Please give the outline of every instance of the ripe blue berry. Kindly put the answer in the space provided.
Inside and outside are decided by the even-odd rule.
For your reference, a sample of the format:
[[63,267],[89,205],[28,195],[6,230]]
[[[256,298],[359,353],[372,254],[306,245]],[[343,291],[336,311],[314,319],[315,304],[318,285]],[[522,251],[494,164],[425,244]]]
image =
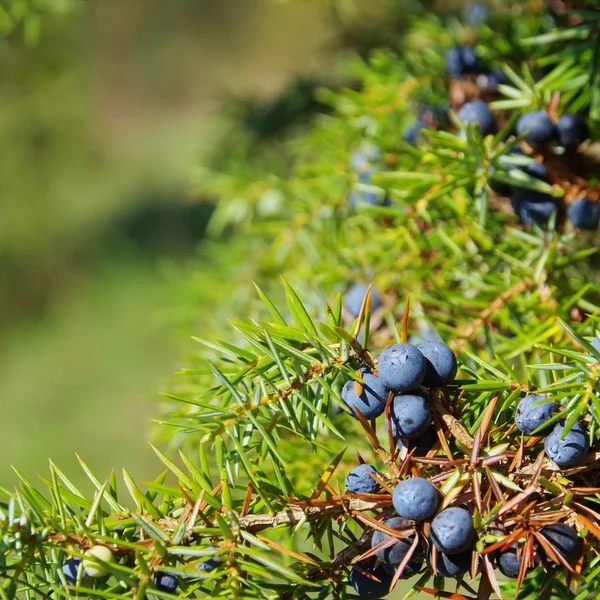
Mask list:
[[415,439],[421,436],[430,426],[432,417],[431,412],[426,399],[419,395],[405,394],[396,396],[393,400],[391,409],[391,415],[392,435],[397,438],[401,438],[409,440]]
[[395,486],[393,493],[392,500],[394,508],[400,517],[417,521],[421,521],[429,518],[434,514],[437,509],[439,501],[439,495],[437,489],[428,481],[419,477],[413,477],[402,481]]
[[473,552],[469,550],[455,555],[449,555],[442,552],[437,552],[436,570],[436,574],[445,577],[460,577],[470,569],[472,560]]
[[397,441],[400,446],[406,446],[408,453],[414,449],[414,456],[419,457],[425,456],[434,445],[438,439],[438,437],[434,429],[430,427],[421,435],[413,440],[399,439]]
[[[394,544],[378,551],[376,555],[382,562],[386,571],[393,575],[411,547],[414,537],[399,540]],[[405,567],[401,577],[406,578],[411,576],[418,572],[422,564],[415,553]],[[382,522],[388,527],[392,529],[402,530],[408,528],[408,523],[403,519],[399,517],[393,517]],[[391,536],[380,531],[376,530],[373,534],[371,547],[374,548],[385,541],[389,540]]]
[[597,229],[600,222],[600,203],[592,201],[587,198],[582,198],[575,201],[568,207],[567,216],[574,226],[580,229],[587,230],[593,230]]
[[553,547],[569,564],[573,565],[577,560],[579,556],[581,548],[581,538],[579,538],[576,531],[571,527],[563,523],[557,523],[555,524],[546,526],[541,528],[540,531]]
[[206,561],[197,564],[196,567],[202,571],[209,572],[215,569],[219,566],[220,561],[218,557],[213,557]]
[[558,120],[556,126],[560,145],[567,149],[575,149],[589,137],[589,129],[587,123],[584,118],[578,115],[568,114],[563,114]]
[[[63,564],[61,568],[65,580],[68,585],[72,586],[76,585],[79,568],[81,563],[81,559],[77,557],[72,557],[74,558],[67,559]],[[62,581],[57,572],[56,577],[56,582],[60,584]],[[85,577],[85,572],[83,574]]]
[[419,386],[423,380],[426,370],[426,362],[424,357],[416,347],[410,344],[402,343],[398,343],[387,347],[380,355],[378,365],[379,371],[379,375],[385,386],[395,391],[408,391],[413,390]]
[[366,183],[370,178],[370,177],[376,170],[373,163],[377,163],[381,158],[381,150],[376,146],[369,144],[365,144],[353,153],[350,160],[350,166],[358,175],[360,180]]
[[473,2],[468,4],[465,8],[463,12],[463,17],[465,21],[469,24],[473,26],[477,26],[481,24],[486,21],[489,15],[489,9],[485,6],[477,2]]
[[[358,283],[351,286],[344,297],[344,305],[350,314],[355,318],[359,315],[361,307],[369,286],[366,284],[358,284]],[[381,305],[381,298],[378,291],[373,286],[371,289],[371,310],[374,311]]]
[[511,205],[523,224],[530,225],[537,224],[541,226],[545,225],[557,208],[555,202],[549,195],[534,191],[522,189],[517,192],[511,197]]
[[528,112],[522,115],[517,122],[516,127],[517,135],[526,134],[524,139],[531,144],[545,144],[550,142],[556,138],[557,132],[554,124],[546,112],[542,110],[538,110]]
[[375,560],[358,563],[361,569],[377,578],[377,580],[373,579],[365,575],[355,568],[352,569],[349,576],[349,581],[358,595],[362,598],[375,600],[376,599],[382,598],[388,594],[392,580],[392,576],[386,572],[382,565],[374,569]]
[[372,465],[362,464],[352,470],[345,479],[345,484],[349,492],[356,493],[372,494],[378,492],[380,488],[379,484],[369,473],[374,474],[378,473]]
[[418,346],[418,348],[425,358],[426,362],[426,373],[422,383],[425,387],[434,388],[446,386],[453,381],[457,371],[457,361],[455,356],[451,349],[446,345],[440,342],[428,342]]
[[451,48],[446,52],[445,61],[447,74],[451,77],[456,78],[466,74],[477,74],[484,71],[485,69],[475,52],[472,46],[467,45],[465,46],[458,46]]
[[[555,402],[549,401],[545,396],[535,394],[527,396],[520,401],[515,412],[515,422],[519,430],[527,435],[532,435],[533,431],[545,423],[556,411],[558,407]],[[544,431],[539,433],[544,436]]]
[[431,540],[439,551],[449,555],[455,555],[464,552],[472,547],[475,539],[475,533],[471,516],[466,510],[456,507],[450,507],[439,513],[433,520],[431,524]]
[[546,437],[544,445],[547,456],[555,462],[561,467],[565,467],[574,466],[582,462],[589,450],[589,441],[587,432],[580,423],[576,423],[568,433],[561,439],[564,429],[564,424],[558,423],[554,427],[548,436]]
[[521,567],[521,562],[522,562],[517,553],[517,546],[512,546],[505,551],[498,554],[497,559],[498,568],[506,577],[513,578],[517,578]]
[[177,588],[178,583],[177,578],[173,575],[169,573],[159,571],[155,573],[154,578],[154,586],[160,591],[168,593],[174,593]]
[[355,408],[361,412],[366,419],[375,419],[383,413],[387,399],[389,391],[381,379],[365,370],[361,370],[361,377],[365,384],[358,384],[361,389],[360,397],[356,393],[356,382],[353,380],[348,381],[344,386],[342,390],[342,399],[349,408],[352,415],[356,416],[354,410]]
[[423,121],[419,120],[417,122],[410,126],[406,129],[403,135],[403,140],[409,144],[414,147],[418,146],[422,138],[421,131],[423,129],[427,129],[427,125]]
[[478,100],[466,103],[458,112],[456,117],[461,121],[467,124],[476,124],[484,136],[494,132],[496,128],[496,121],[495,117],[485,102]]

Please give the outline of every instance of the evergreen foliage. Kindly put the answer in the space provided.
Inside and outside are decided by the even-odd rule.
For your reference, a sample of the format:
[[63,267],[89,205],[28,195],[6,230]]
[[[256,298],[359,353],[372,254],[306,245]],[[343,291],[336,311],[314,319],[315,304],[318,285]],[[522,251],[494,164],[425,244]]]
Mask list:
[[[1,489],[1,597],[262,598],[351,598],[355,590],[364,597],[382,597],[410,568],[419,571],[407,598],[420,590],[442,598],[595,598],[600,593],[598,483],[600,277],[597,259],[598,230],[576,229],[567,218],[569,206],[583,196],[598,202],[600,110],[600,12],[594,3],[512,2],[473,27],[432,15],[414,20],[398,54],[384,49],[350,65],[361,89],[319,90],[319,101],[331,108],[305,133],[260,143],[256,131],[239,133],[219,153],[222,172],[203,170],[197,181],[220,199],[211,224],[212,240],[206,251],[223,266],[221,287],[211,292],[234,318],[229,325],[207,324],[198,349],[169,396],[171,409],[159,419],[171,442],[170,452],[154,450],[166,469],[152,481],[135,482],[127,472],[102,479],[79,459],[96,492],[88,499],[54,463],[38,487],[21,475],[18,490]],[[378,357],[389,345],[443,341],[458,356],[458,374],[450,364],[444,386],[402,390],[425,400],[435,434],[422,444],[394,437],[395,404],[405,398],[393,380],[379,420],[369,420],[341,397],[346,382],[362,398],[367,375],[378,378]],[[584,116],[591,139],[577,148],[560,146],[558,138],[533,146],[514,127],[523,115],[543,109],[552,123],[565,113]],[[411,477],[427,479],[440,494],[437,516],[388,527],[396,484]],[[515,426],[515,412],[522,398],[536,394],[559,407],[526,436]],[[489,103],[498,126],[483,138],[480,127],[460,121],[459,108],[472,101]],[[343,479],[361,463],[375,467],[362,471],[380,485],[376,493],[346,492]],[[558,464],[542,452],[545,445],[560,446],[575,433],[585,451]],[[446,50],[471,44],[470,67],[446,73]],[[343,293],[357,284],[370,284],[356,316],[344,307]],[[111,560],[96,559],[95,578],[85,571],[86,552],[97,545],[112,549]],[[401,541],[400,563],[380,567],[378,558]],[[554,206],[547,216],[525,219],[542,202]],[[377,202],[351,202],[353,192],[375,193]],[[407,142],[402,134],[416,121],[424,126]],[[367,171],[351,159],[358,148],[365,152]],[[256,301],[248,293],[250,279],[256,281]],[[423,383],[424,367],[410,387]],[[370,303],[376,287],[381,305]],[[460,521],[461,532],[447,529]],[[458,581],[438,573],[458,574]]]

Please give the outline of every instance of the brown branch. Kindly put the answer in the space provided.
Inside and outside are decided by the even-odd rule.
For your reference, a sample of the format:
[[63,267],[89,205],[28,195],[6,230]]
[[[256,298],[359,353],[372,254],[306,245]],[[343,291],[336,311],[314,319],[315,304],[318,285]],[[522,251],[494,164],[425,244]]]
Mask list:
[[392,503],[391,495],[387,494],[372,495],[373,500],[366,500],[355,497],[336,497],[323,499],[322,501],[309,501],[296,504],[289,507],[272,515],[248,515],[239,517],[238,522],[240,527],[251,532],[260,531],[264,529],[284,525],[295,525],[305,520],[310,521],[340,516],[347,513],[361,512],[390,507]]

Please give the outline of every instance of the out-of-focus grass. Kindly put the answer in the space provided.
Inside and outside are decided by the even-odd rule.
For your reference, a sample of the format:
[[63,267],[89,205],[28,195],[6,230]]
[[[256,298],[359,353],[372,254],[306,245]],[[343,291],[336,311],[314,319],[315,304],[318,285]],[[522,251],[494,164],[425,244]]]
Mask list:
[[79,453],[104,477],[111,467],[125,467],[143,480],[155,475],[159,467],[148,444],[149,420],[157,406],[142,399],[155,396],[180,355],[180,334],[169,320],[177,299],[158,265],[169,261],[171,275],[194,253],[193,243],[157,251],[152,236],[143,235],[143,246],[111,247],[110,239],[129,235],[144,220],[135,221],[149,206],[182,207],[187,200],[182,192],[170,195],[167,190],[189,187],[188,176],[200,153],[216,138],[222,117],[218,111],[224,92],[275,91],[291,73],[307,72],[317,63],[318,48],[325,42],[327,29],[319,3],[284,6],[258,0],[169,0],[89,0],[82,15],[44,23],[38,47],[21,48],[17,39],[0,47],[0,143],[4,149],[0,156],[0,381],[4,408],[0,420],[3,460],[0,464],[0,484],[9,485],[16,480],[9,467],[12,463],[29,477],[46,472],[49,457],[81,482],[74,451]]
[[148,421],[154,407],[142,398],[158,387],[162,378],[173,368],[175,354],[170,335],[160,317],[169,301],[168,288],[152,263],[139,258],[105,262],[79,277],[77,286],[61,294],[43,315],[36,315],[12,330],[8,339],[4,339],[0,368],[5,411],[0,423],[3,457],[0,467],[0,480],[5,484],[15,479],[9,470],[12,463],[29,474],[47,473],[47,460],[49,456],[77,480],[83,479],[73,452],[78,452],[106,477],[109,466],[124,467],[145,478],[149,477],[154,455],[147,443]]

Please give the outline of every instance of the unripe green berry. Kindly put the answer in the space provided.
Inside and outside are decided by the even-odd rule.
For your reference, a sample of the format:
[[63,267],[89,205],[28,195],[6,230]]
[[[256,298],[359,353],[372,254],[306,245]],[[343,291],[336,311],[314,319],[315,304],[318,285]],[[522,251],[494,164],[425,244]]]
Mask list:
[[105,546],[100,545],[96,545],[84,553],[83,566],[85,573],[90,577],[95,578],[104,576],[107,572],[106,568],[100,561],[107,563],[114,563],[114,556],[111,550]]

